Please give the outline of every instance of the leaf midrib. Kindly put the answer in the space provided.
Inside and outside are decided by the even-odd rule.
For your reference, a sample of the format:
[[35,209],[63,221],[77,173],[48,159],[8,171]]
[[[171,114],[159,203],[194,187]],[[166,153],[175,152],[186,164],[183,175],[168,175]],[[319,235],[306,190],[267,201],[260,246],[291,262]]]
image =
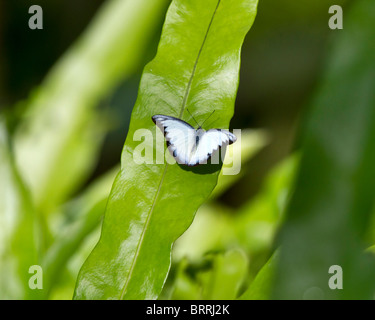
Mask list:
[[[158,188],[148,214],[146,221],[142,230],[141,237],[138,243],[136,252],[134,256],[130,270],[121,293],[120,300],[122,300],[126,293],[127,287],[130,281],[141,247],[143,243],[144,236],[149,224],[155,206],[162,187],[163,183],[168,167],[169,167],[167,162],[164,166],[163,174],[159,183]],[[179,114],[179,118],[181,118],[185,109],[187,101],[190,91],[193,79],[194,78],[198,63],[201,54],[208,35],[210,29],[218,8],[221,1],[222,0],[218,0],[217,4],[213,13],[200,48],[197,55],[190,78],[187,85],[182,103],[181,109]]]

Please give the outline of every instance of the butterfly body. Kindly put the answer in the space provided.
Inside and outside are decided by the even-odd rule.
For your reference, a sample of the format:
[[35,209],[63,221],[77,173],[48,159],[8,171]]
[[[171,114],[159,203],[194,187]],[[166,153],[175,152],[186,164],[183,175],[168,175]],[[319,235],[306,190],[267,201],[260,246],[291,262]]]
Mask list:
[[225,145],[234,143],[237,139],[235,135],[226,130],[218,129],[203,130],[200,126],[196,129],[186,122],[180,119],[174,117],[163,115],[154,115],[152,118],[153,122],[159,127],[164,134],[168,149],[177,162],[189,166],[195,166],[206,162],[211,156],[214,151]]

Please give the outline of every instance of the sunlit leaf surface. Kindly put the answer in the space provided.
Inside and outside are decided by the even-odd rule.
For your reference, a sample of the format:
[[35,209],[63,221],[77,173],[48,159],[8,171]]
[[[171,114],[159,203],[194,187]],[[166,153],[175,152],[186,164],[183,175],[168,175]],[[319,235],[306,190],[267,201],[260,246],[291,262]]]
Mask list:
[[137,129],[148,129],[154,138],[142,141],[144,148],[154,148],[155,137],[158,131],[151,119],[154,114],[164,114],[182,118],[186,121],[191,121],[187,108],[201,124],[212,111],[216,110],[214,117],[205,129],[215,128],[228,128],[232,116],[238,83],[241,47],[244,37],[252,24],[256,15],[257,0],[183,1],[173,1],[168,11],[156,58],[144,69],[137,101],[133,111],[129,130],[122,156],[122,169],[115,181],[106,210],[100,241],[80,271],[75,294],[75,299],[156,299],[161,291],[169,270],[172,244],[189,226],[197,209],[209,196],[216,184],[220,168],[220,165],[203,165],[192,169],[175,164],[167,164],[164,159],[164,141],[162,150],[156,150],[156,156],[163,159],[164,164],[137,164],[133,157],[134,151],[140,143],[133,138]]

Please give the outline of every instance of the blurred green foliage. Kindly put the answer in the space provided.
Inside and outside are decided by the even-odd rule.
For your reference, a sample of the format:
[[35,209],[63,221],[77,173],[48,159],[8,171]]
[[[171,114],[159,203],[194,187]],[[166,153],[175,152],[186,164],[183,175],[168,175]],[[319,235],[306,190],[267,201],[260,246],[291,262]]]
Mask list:
[[30,266],[38,263],[38,254],[36,248],[36,234],[35,222],[38,218],[33,208],[30,196],[23,185],[15,167],[13,157],[10,151],[8,137],[4,121],[0,119],[0,175],[1,179],[0,190],[0,265],[0,294],[2,299],[6,299],[19,298],[17,299],[33,298],[33,292],[28,287],[28,280],[29,276],[27,272]]
[[[344,31],[333,42],[322,79],[311,102],[312,108],[308,115],[303,136],[301,164],[294,192],[288,207],[287,217],[277,242],[281,245],[280,258],[275,287],[274,298],[302,299],[306,293],[310,298],[327,299],[373,299],[375,288],[375,257],[363,251],[371,245],[366,238],[374,207],[375,185],[375,51],[375,2],[370,0],[362,0],[356,2],[346,16]],[[328,270],[333,265],[341,266],[344,274],[344,290],[332,290],[327,283],[329,277]],[[311,296],[311,287],[316,294]]]
[[[374,298],[374,267],[373,250],[364,250],[374,244],[374,118],[375,104],[374,25],[375,7],[373,1],[289,0],[260,0],[256,24],[244,42],[240,81],[232,127],[263,129],[247,131],[242,138],[242,170],[238,176],[221,176],[209,200],[200,207],[190,228],[175,242],[172,252],[172,266],[159,299],[321,299]],[[146,62],[155,55],[160,32],[169,1],[101,1],[39,1],[44,10],[45,31],[38,33],[27,30],[28,1],[10,1],[0,2],[1,25],[0,30],[0,228],[0,299],[71,299],[79,270],[99,239],[102,219],[112,184],[119,169],[120,154],[138,89],[140,74]],[[328,7],[338,3],[344,7],[344,30],[332,31],[328,28]],[[344,268],[344,290],[330,290],[328,269],[334,263]],[[42,265],[44,273],[44,290],[31,290],[28,285],[30,265]],[[72,11],[80,12],[78,20],[71,15]]]

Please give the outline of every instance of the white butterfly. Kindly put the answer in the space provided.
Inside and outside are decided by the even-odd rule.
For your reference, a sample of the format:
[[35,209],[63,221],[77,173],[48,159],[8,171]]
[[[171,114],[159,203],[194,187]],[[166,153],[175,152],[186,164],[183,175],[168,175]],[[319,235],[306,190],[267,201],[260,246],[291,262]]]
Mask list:
[[214,151],[225,145],[232,144],[237,140],[236,136],[227,130],[217,129],[211,129],[206,131],[199,126],[197,130],[186,122],[180,119],[174,117],[163,115],[154,115],[152,118],[153,122],[159,127],[164,134],[167,144],[168,149],[177,162],[189,166],[195,166],[199,164],[206,163]]

